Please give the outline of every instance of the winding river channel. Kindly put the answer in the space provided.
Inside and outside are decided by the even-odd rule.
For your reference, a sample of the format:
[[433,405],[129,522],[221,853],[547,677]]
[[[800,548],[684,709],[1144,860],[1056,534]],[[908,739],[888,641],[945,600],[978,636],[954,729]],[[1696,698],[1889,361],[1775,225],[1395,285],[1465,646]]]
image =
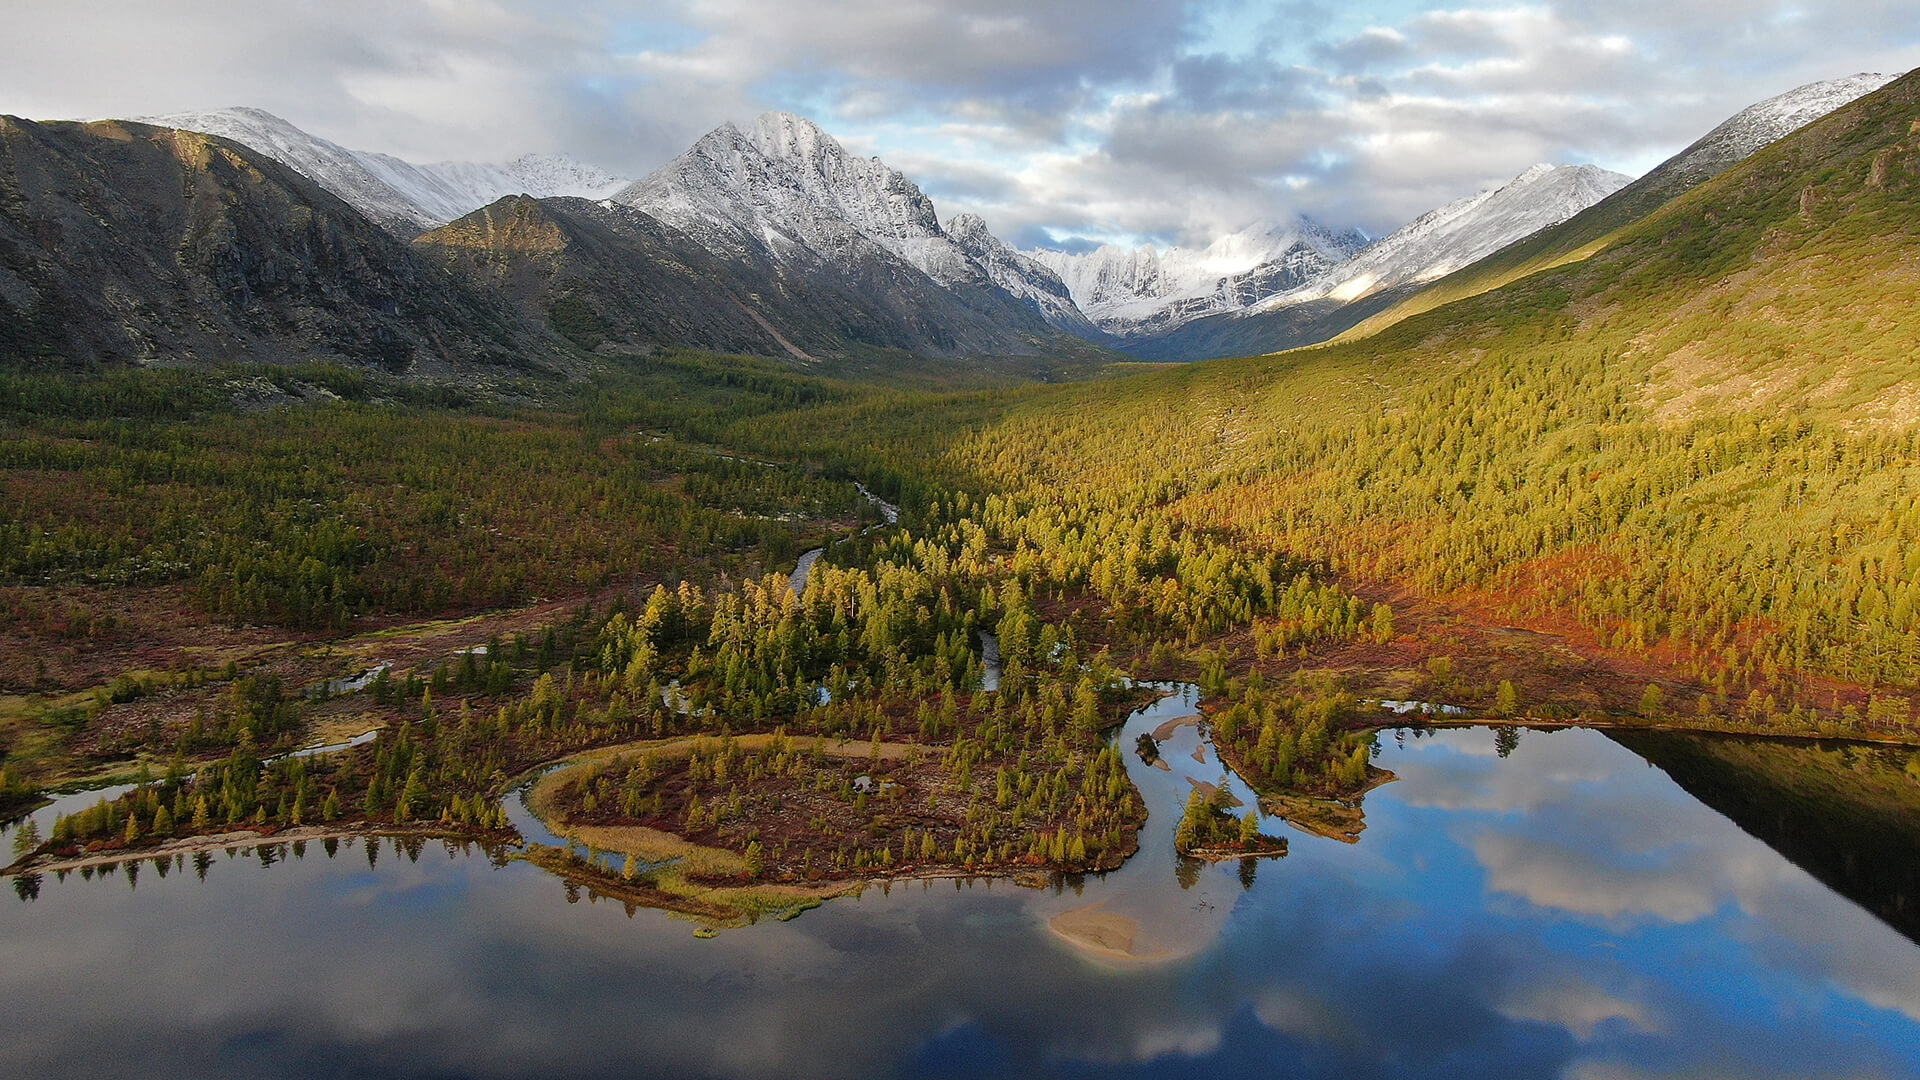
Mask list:
[[[441,841],[350,840],[244,850],[41,881],[36,899],[0,902],[0,1076],[669,1076],[770,1077],[928,1076],[1673,1077],[1908,1077],[1920,1075],[1920,958],[1903,870],[1863,871],[1894,839],[1823,862],[1849,830],[1770,829],[1800,810],[1765,791],[1765,820],[1743,808],[1756,783],[1820,791],[1819,770],[1879,770],[1867,780],[1890,793],[1909,781],[1897,754],[1692,739],[1640,743],[1591,731],[1382,733],[1378,763],[1400,778],[1365,797],[1366,829],[1355,844],[1265,824],[1291,841],[1284,858],[1204,864],[1178,858],[1170,836],[1189,788],[1223,773],[1194,724],[1192,689],[1178,685],[1116,732],[1152,813],[1138,854],[1117,872],[1037,890],[1002,881],[899,882],[781,921],[695,938],[691,922],[590,898],[532,865]],[[1159,766],[1137,756],[1138,735],[1159,731]]]

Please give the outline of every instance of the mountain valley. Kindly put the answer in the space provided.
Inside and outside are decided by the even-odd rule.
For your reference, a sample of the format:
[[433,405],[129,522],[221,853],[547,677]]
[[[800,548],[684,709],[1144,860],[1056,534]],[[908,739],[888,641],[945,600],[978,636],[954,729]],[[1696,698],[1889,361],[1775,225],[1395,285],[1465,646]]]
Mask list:
[[[1920,72],[1821,81],[1753,105],[1638,179],[1589,165],[1538,164],[1376,238],[1284,211],[1202,244],[1019,249],[972,211],[945,216],[908,175],[787,111],[721,125],[638,179],[558,157],[427,165],[341,147],[255,108],[73,123],[0,117],[0,793],[22,908],[116,874],[148,894],[241,877],[216,852],[362,848],[366,872],[309,863],[271,871],[463,935],[463,904],[514,950],[520,910],[488,891],[534,873],[572,922],[636,946],[631,967],[667,981],[738,967],[809,1007],[845,962],[883,1017],[906,980],[944,988],[944,957],[981,955],[980,1000],[1028,990],[1202,984],[1201,997],[1333,939],[1319,989],[1381,997],[1436,1030],[1463,1014],[1571,1077],[1583,1047],[1691,1047],[1685,1004],[1747,1033],[1749,998],[1839,1017],[1855,1075],[1899,1074],[1910,972],[1792,973],[1755,939],[1807,956],[1911,949],[1913,874],[1870,867],[1872,853],[1920,850],[1920,168]],[[1544,955],[1611,988],[1658,986],[1670,1024],[1593,992],[1577,1022],[1543,1025],[1539,1000],[1464,985],[1493,977],[1417,950],[1452,934],[1517,971]],[[1238,993],[1206,1015],[1321,1038],[1322,999]],[[1715,979],[1737,971],[1736,991],[1681,986],[1675,954]],[[750,945],[795,943],[777,979]],[[1173,1060],[1157,1027],[1135,1064]]]

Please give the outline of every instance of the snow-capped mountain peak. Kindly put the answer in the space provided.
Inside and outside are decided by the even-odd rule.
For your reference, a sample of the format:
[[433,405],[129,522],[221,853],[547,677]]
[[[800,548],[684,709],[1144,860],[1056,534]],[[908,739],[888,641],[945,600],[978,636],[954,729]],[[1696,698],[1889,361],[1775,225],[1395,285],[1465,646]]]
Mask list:
[[506,164],[452,162],[418,165],[390,155],[351,150],[307,132],[267,111],[246,106],[143,118],[142,122],[203,132],[237,141],[298,171],[388,229],[409,236],[450,221],[510,194],[604,198],[626,186],[627,181],[564,156],[528,154]]
[[1306,284],[1268,298],[1254,307],[1263,310],[1325,298],[1350,302],[1386,288],[1435,280],[1539,230],[1564,221],[1629,183],[1631,178],[1590,165],[1558,166],[1542,163],[1533,165],[1503,185],[1457,200],[1427,213]]
[[769,256],[777,263],[872,268],[882,252],[958,295],[1010,294],[1056,328],[1092,333],[1054,275],[1009,251],[976,219],[964,222],[964,238],[957,239],[942,228],[933,202],[912,181],[877,157],[854,156],[834,137],[809,120],[789,113],[767,112],[743,129],[729,122],[716,127],[675,160],[616,194],[613,199],[644,211],[701,241],[709,250],[737,257]]
[[381,226],[397,233],[412,234],[438,223],[416,203],[392,187],[354,153],[328,140],[314,136],[272,113],[253,107],[231,107],[137,118],[139,122],[206,133],[238,142],[295,170],[349,204]]
[[1127,336],[1161,334],[1191,319],[1238,309],[1259,298],[1307,282],[1364,246],[1368,240],[1356,230],[1336,233],[1301,215],[1289,221],[1261,221],[1220,237],[1198,250],[1174,247],[1162,251],[1150,244],[1131,249],[1107,244],[1083,255],[1043,250],[1023,252],[1028,258],[1055,271],[1066,283],[1081,310],[1106,332]]
[[802,163],[818,171],[824,171],[823,162],[844,160],[850,156],[836,139],[809,119],[783,111],[768,111],[756,116],[748,139],[767,156]]
[[1797,129],[1891,82],[1894,76],[1875,73],[1859,73],[1851,76],[1807,84],[1746,107],[1663,165],[1686,183],[1697,183]]
[[835,207],[864,234],[900,240],[921,239],[943,235],[933,204],[913,182],[878,159],[851,156],[835,138],[807,119],[784,112],[767,112],[757,117],[749,138],[766,157],[789,164],[806,191],[815,201]]

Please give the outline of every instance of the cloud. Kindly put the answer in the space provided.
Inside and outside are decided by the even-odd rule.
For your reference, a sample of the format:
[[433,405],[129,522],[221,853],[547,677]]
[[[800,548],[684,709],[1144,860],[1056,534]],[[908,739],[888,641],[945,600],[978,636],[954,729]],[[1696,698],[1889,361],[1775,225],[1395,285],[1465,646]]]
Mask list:
[[1597,863],[1589,854],[1517,834],[1488,832],[1473,839],[1471,849],[1486,871],[1488,890],[1515,895],[1538,907],[1612,920],[1628,917],[1648,917],[1671,923],[1695,922],[1712,914],[1722,906],[1721,884],[1712,868],[1685,861],[1646,866],[1613,866]]
[[1496,1011],[1512,1019],[1530,1020],[1562,1027],[1583,1042],[1591,1042],[1603,1024],[1617,1021],[1635,1033],[1653,1033],[1665,1030],[1665,1022],[1651,1006],[1619,997],[1577,978],[1522,983],[1511,988],[1496,1004]]
[[1361,13],[1325,2],[1095,0],[592,0],[560,10],[533,0],[346,0],[330,5],[263,5],[224,0],[158,7],[126,0],[15,0],[0,48],[0,110],[41,117],[151,114],[234,104],[260,105],[341,144],[419,160],[507,158],[528,151],[562,151],[628,174],[655,168],[716,125],[774,107],[811,115],[853,146],[907,168],[939,200],[941,212],[978,211],[1004,236],[1205,243],[1219,233],[1297,212],[1381,234],[1438,205],[1501,182],[1537,161],[1589,161],[1630,173],[1650,167],[1744,105],[1814,79],[1912,66],[1920,52],[1920,23],[1907,0],[1814,5],[1773,0],[1622,0],[1612,3],[1386,3]]

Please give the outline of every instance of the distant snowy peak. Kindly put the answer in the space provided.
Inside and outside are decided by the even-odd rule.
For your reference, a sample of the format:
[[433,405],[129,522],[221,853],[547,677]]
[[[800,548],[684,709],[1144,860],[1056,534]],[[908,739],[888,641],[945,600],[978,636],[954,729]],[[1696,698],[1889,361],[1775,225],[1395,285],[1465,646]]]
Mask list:
[[1662,166],[1690,184],[1700,182],[1788,134],[1886,85],[1897,76],[1874,73],[1861,73],[1847,77],[1811,83],[1757,103],[1734,115]]
[[1203,249],[1104,246],[1081,255],[1042,250],[1024,252],[1027,257],[1059,274],[1082,311],[1106,332],[1131,336],[1162,333],[1194,318],[1235,310],[1268,295],[1305,283],[1364,247],[1368,239],[1355,229],[1336,233],[1303,216],[1287,222],[1261,222],[1220,237]]
[[523,193],[541,197],[571,196],[599,200],[608,197],[631,182],[630,178],[618,177],[599,168],[564,155],[529,153],[505,165],[505,171],[527,187]]
[[1438,279],[1538,231],[1570,218],[1628,184],[1632,178],[1590,165],[1562,166],[1535,164],[1505,184],[1450,203],[1424,215],[1300,287],[1271,296],[1255,307],[1262,310],[1323,298],[1351,302],[1386,288]]
[[296,170],[389,230],[409,236],[451,221],[511,194],[605,198],[629,182],[566,157],[528,154],[505,165],[457,162],[417,165],[389,155],[349,150],[305,131],[262,109],[236,107],[143,118],[143,122],[207,133],[237,141]]
[[603,200],[630,182],[564,156],[528,154],[505,165],[451,161],[418,166],[389,155],[355,152],[354,157],[367,169],[439,222],[453,220],[506,196],[522,194],[540,198],[566,196]]

